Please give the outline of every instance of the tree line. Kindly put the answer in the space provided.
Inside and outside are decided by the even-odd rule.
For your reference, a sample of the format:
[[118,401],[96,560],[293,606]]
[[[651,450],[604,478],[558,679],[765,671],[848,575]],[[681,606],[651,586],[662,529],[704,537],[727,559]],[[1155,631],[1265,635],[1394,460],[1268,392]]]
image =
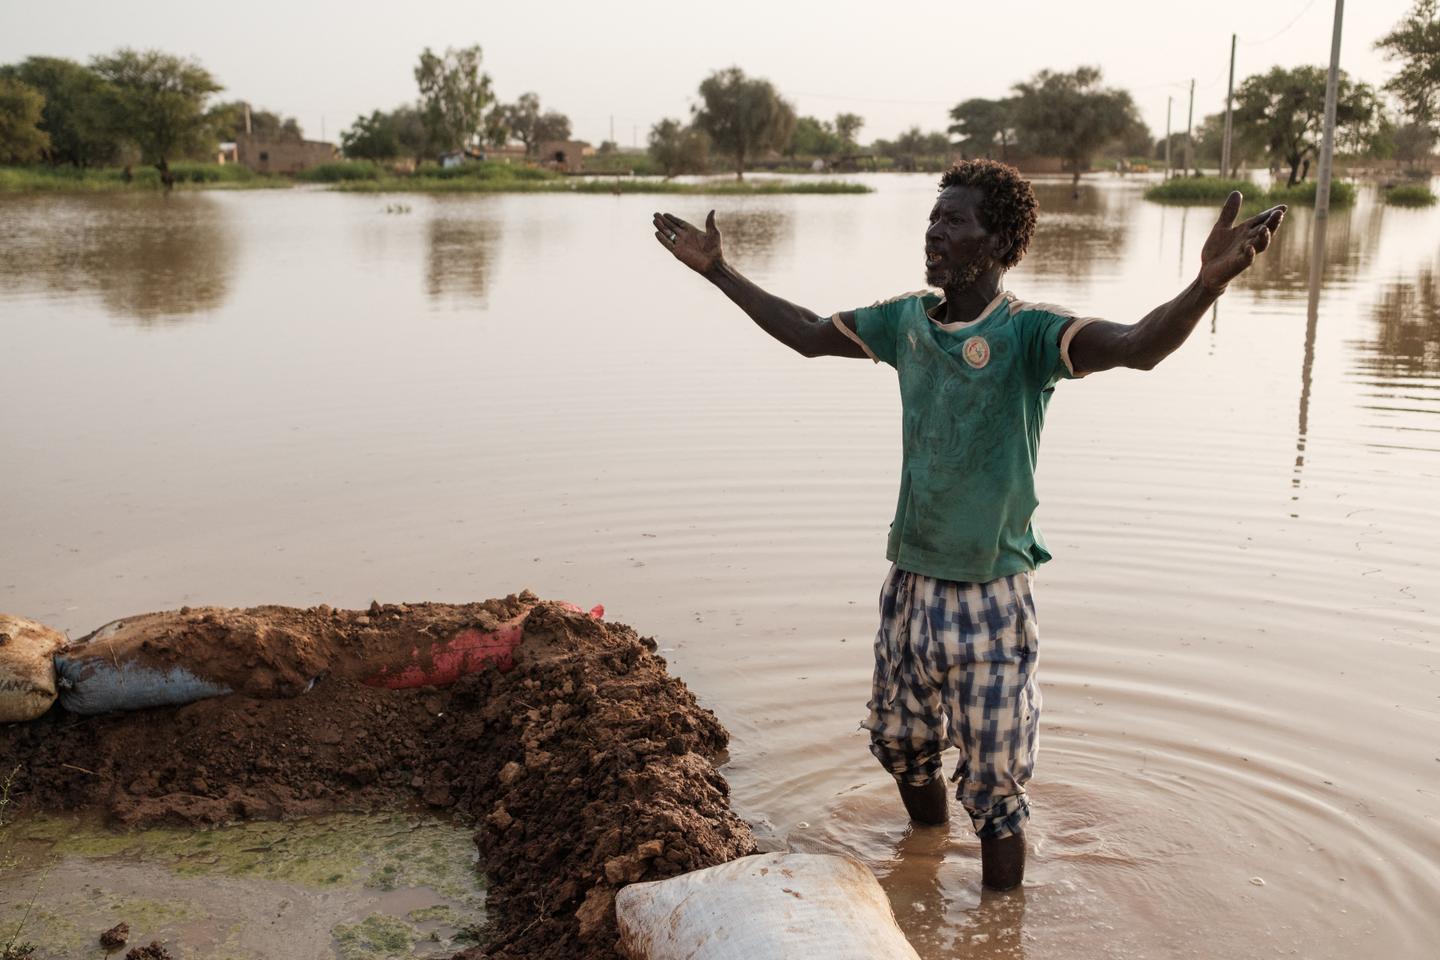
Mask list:
[[[700,83],[690,117],[662,119],[649,130],[648,154],[655,168],[666,176],[706,171],[718,160],[740,177],[758,158],[785,158],[794,164],[881,156],[901,170],[965,155],[1014,161],[1037,156],[1058,157],[1076,179],[1099,156],[1159,160],[1168,146],[1145,126],[1129,92],[1105,85],[1100,67],[1082,66],[1070,71],[1043,70],[1013,85],[1009,97],[965,99],[949,111],[947,128],[928,132],[914,126],[893,139],[858,143],[865,120],[850,112],[828,119],[800,115],[770,82],[733,67],[715,71]],[[38,56],[0,68],[0,163],[44,163],[86,167],[138,162],[154,164],[166,178],[170,159],[202,156],[244,129],[243,102],[208,103],[223,87],[199,63],[156,51],[120,50],[84,63]],[[543,108],[538,94],[528,91],[509,104],[497,100],[478,45],[437,52],[423,50],[414,69],[418,97],[410,104],[358,117],[339,137],[346,158],[386,161],[408,158],[416,162],[518,142],[532,156],[544,142],[571,138],[571,122],[565,114]],[[1440,0],[1416,0],[1403,19],[1375,44],[1400,70],[1381,90],[1341,74],[1337,115],[1338,147],[1350,154],[1417,162],[1431,155],[1440,132]],[[1291,184],[1304,179],[1320,145],[1326,72],[1318,66],[1277,67],[1244,79],[1235,94],[1230,175],[1243,166],[1258,164],[1287,174]],[[1192,137],[1172,132],[1168,151],[1182,169],[1219,165],[1225,115],[1219,112],[1203,117]],[[260,109],[249,116],[253,132],[267,139],[300,138],[297,121]],[[607,141],[601,153],[618,149]]]
[[[951,109],[946,130],[926,132],[914,126],[892,141],[877,140],[864,152],[886,158],[902,169],[913,168],[918,159],[981,156],[1013,161],[1041,155],[1059,158],[1076,180],[1097,156],[1159,160],[1167,155],[1165,138],[1154,139],[1127,91],[1104,86],[1099,67],[1083,66],[1071,71],[1043,70],[1013,86],[1010,97],[966,99]],[[666,175],[706,170],[712,149],[729,158],[739,177],[748,159],[765,152],[823,159],[860,152],[854,138],[864,121],[852,114],[841,114],[831,123],[812,117],[796,117],[793,108],[769,83],[733,68],[716,72],[699,85],[699,101],[688,124],[673,118],[661,121],[650,131],[649,152]],[[1405,16],[1374,45],[1401,68],[1382,90],[1392,96],[1396,109],[1387,108],[1378,89],[1341,73],[1338,90],[1337,131],[1339,149],[1353,155],[1418,163],[1431,155],[1440,136],[1440,0],[1416,0]],[[1236,92],[1232,120],[1231,176],[1243,165],[1258,164],[1287,174],[1291,186],[1306,176],[1311,160],[1318,156],[1323,124],[1326,72],[1318,66],[1276,67],[1245,79]],[[1224,111],[1205,116],[1187,146],[1185,132],[1171,133],[1170,154],[1186,169],[1220,165],[1224,126]]]
[[[199,62],[155,50],[141,51],[124,48],[93,58],[86,64],[59,57],[32,56],[17,64],[0,66],[0,163],[36,163],[87,168],[141,163],[155,165],[167,186],[171,182],[169,165],[172,160],[214,158],[216,143],[235,139],[244,128],[246,106],[242,101],[209,102],[223,87]],[[300,139],[299,122],[268,111],[254,110],[249,118],[253,131],[271,139]]]

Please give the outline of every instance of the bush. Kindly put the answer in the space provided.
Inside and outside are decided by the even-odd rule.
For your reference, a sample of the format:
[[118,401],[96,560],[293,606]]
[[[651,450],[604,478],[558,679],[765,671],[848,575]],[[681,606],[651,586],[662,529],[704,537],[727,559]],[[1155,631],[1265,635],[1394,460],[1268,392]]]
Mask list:
[[[0,192],[90,192],[161,188],[160,174],[153,166],[134,164],[130,182],[126,183],[122,168],[24,167],[0,167]],[[288,186],[288,181],[279,177],[264,176],[240,165],[180,162],[171,165],[171,173],[177,186],[197,186],[207,188],[235,188]]]
[[324,183],[332,183],[380,179],[384,171],[376,162],[365,160],[345,160],[325,163],[306,169],[297,175],[297,179],[305,182]]
[[[1282,186],[1272,189],[1266,196],[1267,203],[1271,205],[1282,203],[1297,205],[1313,206],[1316,201],[1318,185],[1314,183],[1303,183],[1290,187]],[[1330,190],[1330,203],[1333,208],[1352,205],[1357,194],[1354,185],[1332,178]]]
[[[1317,188],[1315,183],[1299,183],[1293,187],[1277,186],[1267,191],[1249,180],[1233,180],[1216,177],[1176,177],[1162,183],[1152,186],[1145,191],[1145,199],[1163,203],[1190,204],[1222,203],[1232,191],[1238,190],[1245,196],[1246,206],[1282,204],[1314,206]],[[1353,185],[1339,180],[1331,180],[1330,205],[1337,207],[1352,205],[1357,193]]]
[[561,180],[562,175],[550,170],[525,164],[515,164],[499,161],[482,161],[478,162],[468,162],[448,168],[428,164],[417,169],[414,175],[419,178],[438,180],[524,181]]
[[1384,199],[1387,204],[1402,206],[1421,207],[1434,205],[1437,201],[1436,195],[1424,184],[1404,184],[1387,188],[1384,193]]
[[1248,200],[1262,197],[1266,192],[1256,184],[1248,180],[1237,180],[1215,177],[1181,177],[1172,178],[1147,189],[1144,195],[1147,200],[1175,203],[1221,203],[1234,191],[1239,190]]

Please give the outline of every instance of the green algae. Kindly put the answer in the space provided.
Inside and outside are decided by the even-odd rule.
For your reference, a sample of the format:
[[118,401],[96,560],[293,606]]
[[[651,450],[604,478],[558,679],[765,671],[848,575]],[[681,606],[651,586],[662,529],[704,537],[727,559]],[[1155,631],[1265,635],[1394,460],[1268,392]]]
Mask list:
[[282,822],[252,822],[200,831],[156,828],[118,834],[62,818],[34,818],[6,829],[18,846],[46,845],[49,857],[121,858],[168,866],[180,875],[222,875],[263,879],[321,888],[359,884],[383,891],[425,886],[450,899],[474,901],[478,882],[473,845],[467,835],[442,822],[381,814],[377,815],[342,815]]
[[382,960],[387,957],[411,954],[414,946],[423,936],[416,927],[395,918],[379,914],[371,914],[359,923],[337,925],[333,931],[340,957],[344,960]]
[[[163,941],[189,960],[236,960],[271,954],[293,936],[305,941],[305,955],[364,959],[445,957],[472,941],[484,922],[484,892],[469,831],[441,821],[383,814],[343,815],[275,823],[248,823],[200,831],[153,829],[118,833],[72,818],[30,818],[0,829],[0,850],[20,850],[19,868],[0,872],[0,935],[13,930],[34,891],[39,891],[22,938],[37,941],[36,960],[98,955],[98,933],[123,919],[130,924],[133,942]],[[269,948],[255,945],[262,937],[270,937]]]

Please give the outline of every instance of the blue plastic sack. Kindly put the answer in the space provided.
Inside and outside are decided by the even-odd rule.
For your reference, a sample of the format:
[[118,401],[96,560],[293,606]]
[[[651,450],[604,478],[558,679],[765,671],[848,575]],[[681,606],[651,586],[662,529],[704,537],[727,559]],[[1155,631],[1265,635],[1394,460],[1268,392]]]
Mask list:
[[90,715],[114,711],[126,711],[158,706],[175,706],[230,693],[232,689],[201,679],[179,665],[163,670],[130,662],[112,663],[94,655],[78,657],[61,654],[55,656],[60,705],[75,714]]

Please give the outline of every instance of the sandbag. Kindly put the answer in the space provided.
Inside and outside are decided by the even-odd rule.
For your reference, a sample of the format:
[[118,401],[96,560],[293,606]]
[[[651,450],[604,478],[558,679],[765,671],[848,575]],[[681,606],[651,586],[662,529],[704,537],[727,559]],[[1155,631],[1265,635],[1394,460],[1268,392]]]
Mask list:
[[853,857],[811,854],[770,853],[752,856],[665,880],[626,886],[615,896],[621,951],[634,960],[920,960],[896,924],[886,895],[870,871]]
[[286,608],[200,608],[144,614],[111,622],[59,651],[55,659],[60,703],[66,710],[83,715],[176,705],[238,691],[261,697],[287,697],[304,692],[327,667],[331,658],[327,644]]
[[[522,640],[524,623],[531,609],[527,606],[519,614],[497,622],[486,617],[484,624],[468,626],[455,632],[396,650],[385,650],[371,656],[368,663],[374,671],[362,679],[365,684],[393,689],[402,689],[426,686],[447,686],[462,676],[479,672],[492,666],[504,672],[513,668],[515,650]],[[601,619],[604,614],[604,605],[597,605],[587,612],[592,618]],[[561,602],[561,606],[575,612],[583,612],[577,605]]]
[[57,691],[53,653],[67,642],[64,635],[35,621],[0,613],[0,723],[11,723],[31,720],[45,713],[56,699]]

